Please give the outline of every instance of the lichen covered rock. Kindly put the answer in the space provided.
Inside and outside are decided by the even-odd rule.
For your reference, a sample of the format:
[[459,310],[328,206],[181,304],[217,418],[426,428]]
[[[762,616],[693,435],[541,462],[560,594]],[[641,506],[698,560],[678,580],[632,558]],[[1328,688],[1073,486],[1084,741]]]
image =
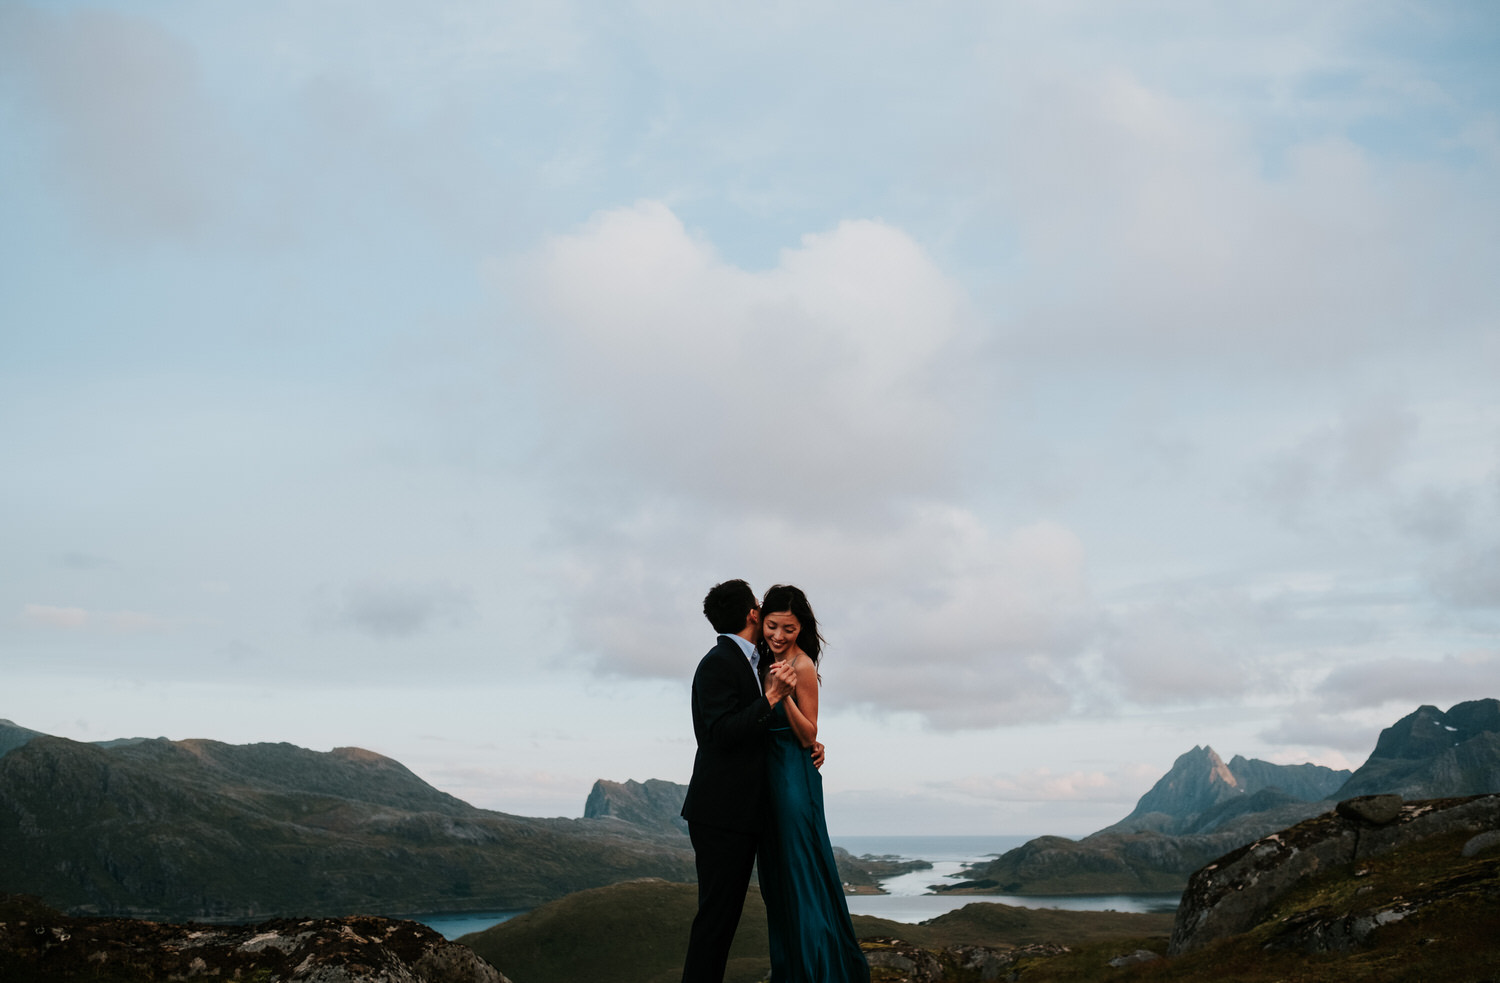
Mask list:
[[115,918],[80,918],[65,916],[32,900],[9,895],[0,900],[0,978],[42,982],[83,978],[117,980],[251,979],[264,983],[506,983],[505,977],[465,946],[448,941],[435,931],[416,922],[369,916],[310,919],[281,919],[250,925],[167,924]]

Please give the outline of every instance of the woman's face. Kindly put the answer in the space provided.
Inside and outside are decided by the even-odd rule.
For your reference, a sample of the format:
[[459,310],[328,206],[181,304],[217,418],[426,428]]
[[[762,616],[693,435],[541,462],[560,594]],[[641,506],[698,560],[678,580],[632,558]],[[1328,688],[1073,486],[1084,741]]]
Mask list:
[[799,619],[789,612],[763,614],[762,620],[763,638],[772,653],[781,658],[794,646],[801,627]]

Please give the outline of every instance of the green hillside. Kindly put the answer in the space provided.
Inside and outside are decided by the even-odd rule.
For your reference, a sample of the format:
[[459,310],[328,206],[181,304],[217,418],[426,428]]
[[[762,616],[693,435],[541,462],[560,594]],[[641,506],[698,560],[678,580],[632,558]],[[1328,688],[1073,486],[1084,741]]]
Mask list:
[[232,746],[209,741],[130,740],[103,747],[40,735],[0,756],[0,890],[31,894],[67,911],[159,918],[243,919],[302,914],[403,913],[527,907],[587,888],[647,875],[689,880],[693,872],[690,846],[683,838],[606,820],[533,819],[477,809],[432,788],[397,762],[358,748],[322,753],[283,744]]

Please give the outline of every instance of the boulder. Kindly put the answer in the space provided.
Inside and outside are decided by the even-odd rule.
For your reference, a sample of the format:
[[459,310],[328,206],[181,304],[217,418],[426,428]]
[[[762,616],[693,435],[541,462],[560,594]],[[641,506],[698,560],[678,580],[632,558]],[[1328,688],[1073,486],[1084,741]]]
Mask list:
[[1352,798],[1339,802],[1336,807],[1337,814],[1346,818],[1361,821],[1373,826],[1383,826],[1389,824],[1399,817],[1403,803],[1402,797],[1394,794],[1380,794]]
[[1137,949],[1131,953],[1114,958],[1108,961],[1109,967],[1118,968],[1150,962],[1161,958],[1157,953],[1146,949]]
[[1500,845],[1500,830],[1491,830],[1479,834],[1466,841],[1461,852],[1463,857],[1470,858]]

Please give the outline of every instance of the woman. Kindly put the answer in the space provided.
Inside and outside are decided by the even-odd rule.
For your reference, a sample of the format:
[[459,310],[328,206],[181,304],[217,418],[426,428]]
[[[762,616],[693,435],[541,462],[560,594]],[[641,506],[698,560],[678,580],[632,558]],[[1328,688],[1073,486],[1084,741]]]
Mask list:
[[768,914],[772,983],[869,983],[869,968],[855,938],[826,826],[821,781],[808,750],[816,739],[819,704],[818,662],[823,642],[804,592],[794,586],[776,585],[766,592],[761,608],[760,662],[795,688],[794,694],[776,705],[767,760],[770,815],[758,858],[759,879]]

